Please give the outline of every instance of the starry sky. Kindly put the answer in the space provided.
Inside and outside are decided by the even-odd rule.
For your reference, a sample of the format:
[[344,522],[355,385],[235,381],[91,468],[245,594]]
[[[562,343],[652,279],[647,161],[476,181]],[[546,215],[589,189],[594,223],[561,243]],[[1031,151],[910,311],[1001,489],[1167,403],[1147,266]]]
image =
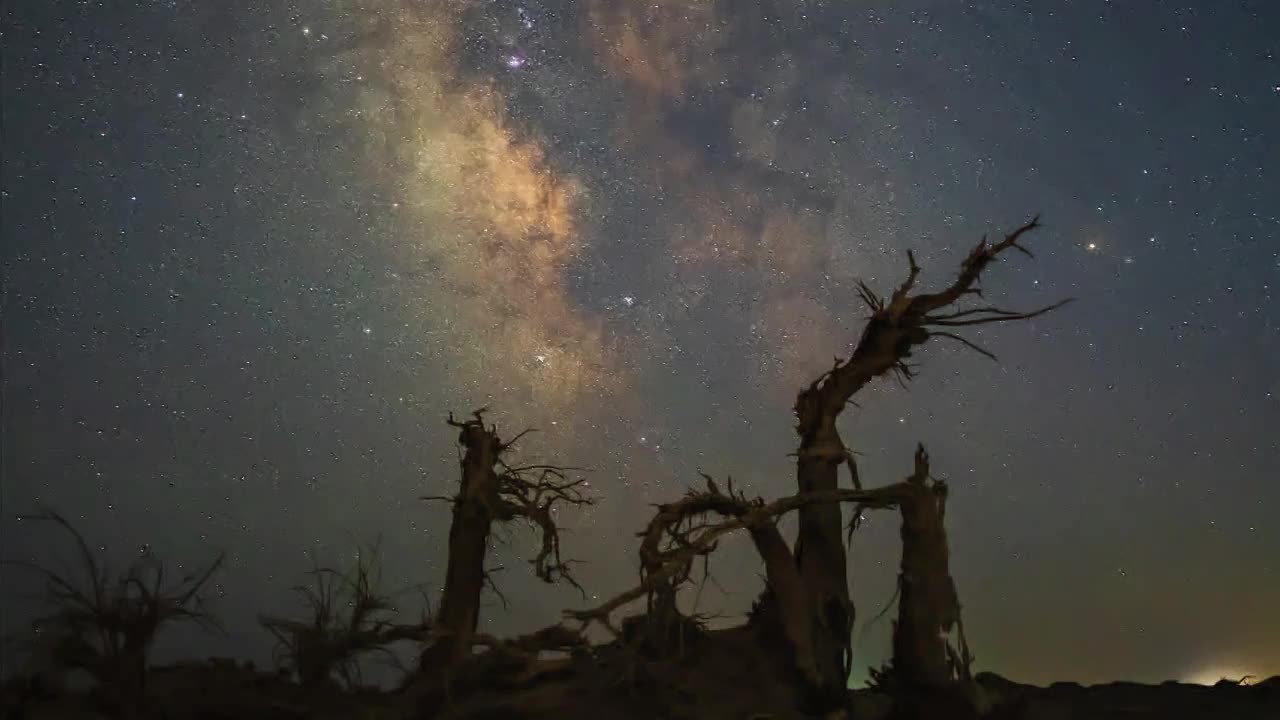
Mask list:
[[[978,665],[1026,682],[1197,679],[1280,673],[1280,524],[1280,6],[1270,2],[840,1],[383,0],[24,2],[3,8],[3,555],[47,562],[71,549],[61,536],[13,517],[45,504],[64,512],[117,567],[147,548],[188,569],[229,553],[213,599],[225,636],[178,630],[161,638],[160,656],[209,653],[268,659],[270,638],[254,624],[258,612],[288,613],[310,557],[338,563],[379,537],[389,586],[442,585],[449,509],[417,499],[454,488],[456,449],[445,415],[484,406],[506,436],[533,426],[519,457],[585,467],[599,505],[560,516],[590,600],[636,582],[635,537],[655,501],[676,497],[704,471],[769,497],[793,492],[793,394],[852,346],[866,315],[854,283],[891,290],[915,250],[927,285],[945,282],[980,235],[1010,230],[1040,211],[1046,226],[1028,241],[1036,258],[1010,257],[987,273],[987,299],[1022,309],[1073,296],[1077,302],[1041,318],[971,333],[1000,363],[941,340],[923,347],[912,386],[876,382],[842,420],[867,484],[893,483],[909,473],[913,444],[923,441],[952,489],[949,518],[955,575]],[[555,621],[578,594],[539,583],[526,566],[536,537],[517,527],[501,531],[491,560],[510,607],[487,595],[483,623],[492,633],[520,632]],[[897,520],[884,514],[860,531],[850,563],[860,620],[856,680],[887,654],[889,621],[869,622],[890,599],[898,556]],[[736,623],[762,585],[749,545],[737,540],[718,553],[700,609]],[[6,569],[3,626],[12,631],[33,608],[16,594],[31,583]]]

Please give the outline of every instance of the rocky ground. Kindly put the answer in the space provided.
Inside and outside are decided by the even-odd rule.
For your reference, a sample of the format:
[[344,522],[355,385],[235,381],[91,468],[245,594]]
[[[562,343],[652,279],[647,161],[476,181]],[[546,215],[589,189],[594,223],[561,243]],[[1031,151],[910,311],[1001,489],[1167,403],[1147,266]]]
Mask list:
[[[317,693],[306,692],[280,674],[261,672],[233,661],[217,660],[155,669],[150,682],[148,710],[107,710],[91,692],[51,695],[33,686],[10,683],[5,692],[2,717],[59,720],[123,717],[173,720],[336,719],[377,720],[405,717],[404,697],[378,691]],[[1067,683],[1038,687],[1016,683],[986,672],[977,677],[985,718],[992,720],[1140,720],[1277,720],[1280,716],[1280,676],[1246,686],[1225,681],[1213,687],[1170,682],[1154,686],[1122,682],[1090,686]],[[516,701],[487,702],[483,691],[474,693],[447,717],[478,718],[586,717],[601,720],[607,717],[651,718],[652,707],[642,693],[602,686],[598,695],[580,698],[585,712],[576,712],[552,691],[556,682],[532,683],[538,690],[512,696],[508,687],[498,692]],[[749,684],[727,683],[717,698],[691,698],[677,716],[755,719],[797,717],[770,701],[771,707],[750,708],[733,700],[752,696]],[[889,700],[871,689],[854,691],[854,705],[859,720],[889,720],[891,712]],[[662,678],[663,682],[692,686],[700,670],[690,667],[679,677]],[[556,674],[556,667],[550,666],[543,671]]]

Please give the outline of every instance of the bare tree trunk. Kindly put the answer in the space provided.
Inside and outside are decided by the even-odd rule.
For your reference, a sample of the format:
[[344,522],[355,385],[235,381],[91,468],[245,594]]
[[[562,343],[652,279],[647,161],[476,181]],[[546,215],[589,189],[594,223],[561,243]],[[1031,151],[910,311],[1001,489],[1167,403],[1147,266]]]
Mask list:
[[427,672],[445,671],[470,656],[479,616],[479,601],[485,578],[484,561],[495,510],[500,504],[498,474],[494,471],[503,447],[495,432],[486,429],[477,415],[477,419],[461,423],[459,441],[465,449],[462,465],[461,487],[453,502],[446,581],[437,621],[442,637],[425,649],[420,658],[420,668]]
[[[814,656],[824,696],[843,697],[850,666],[850,634],[855,614],[848,587],[847,561],[843,538],[843,512],[840,503],[815,503],[799,508],[799,528],[795,549],[795,557],[801,579],[808,590],[812,604]],[[801,424],[797,469],[798,493],[833,491],[838,488],[838,471],[847,453],[835,427],[835,414],[821,413],[815,422]],[[798,406],[806,400],[803,393]]]
[[929,467],[924,448],[919,447],[916,454],[916,471],[904,485],[900,507],[902,515],[902,555],[900,581],[899,615],[893,637],[895,679],[913,688],[943,689],[953,686],[958,679],[951,665],[946,637],[959,620],[959,603],[954,583],[949,572],[949,555],[944,524],[947,489],[945,483],[928,480]]

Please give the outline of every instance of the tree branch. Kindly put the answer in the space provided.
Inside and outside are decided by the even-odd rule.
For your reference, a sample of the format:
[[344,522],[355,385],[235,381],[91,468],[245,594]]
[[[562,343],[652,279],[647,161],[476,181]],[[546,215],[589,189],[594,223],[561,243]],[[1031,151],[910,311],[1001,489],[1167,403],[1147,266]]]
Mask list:
[[860,389],[876,376],[892,372],[904,383],[914,375],[905,361],[914,346],[922,344],[933,334],[928,326],[963,326],[1033,318],[1065,305],[1069,299],[1029,312],[1021,313],[988,306],[939,315],[933,314],[970,294],[981,295],[977,286],[983,271],[1009,248],[1031,255],[1020,243],[1023,236],[1040,225],[1037,217],[1011,233],[998,243],[990,244],[985,237],[973,248],[962,263],[959,275],[947,288],[935,293],[911,294],[921,270],[912,253],[908,253],[909,273],[887,303],[862,282],[857,292],[874,312],[850,357],[816,380],[798,397],[795,409],[802,437],[812,437],[824,423],[823,417],[834,418]]
[[[714,551],[720,538],[730,533],[745,529],[750,531],[768,571],[778,571],[779,585],[786,585],[784,568],[789,567],[794,571],[794,564],[776,527],[777,518],[808,505],[826,503],[858,503],[867,508],[895,507],[906,494],[902,483],[869,490],[841,489],[791,495],[766,503],[760,498],[749,500],[740,495],[728,495],[715,490],[691,491],[680,501],[662,505],[641,535],[644,539],[641,546],[643,577],[639,585],[593,608],[566,611],[566,617],[587,624],[597,621],[617,634],[607,619],[613,612],[654,591],[666,580],[688,576],[686,568],[698,557]],[[680,531],[680,524],[691,517],[713,512],[726,518],[719,522],[700,524],[690,530]],[[663,538],[675,538],[670,545],[662,546]]]

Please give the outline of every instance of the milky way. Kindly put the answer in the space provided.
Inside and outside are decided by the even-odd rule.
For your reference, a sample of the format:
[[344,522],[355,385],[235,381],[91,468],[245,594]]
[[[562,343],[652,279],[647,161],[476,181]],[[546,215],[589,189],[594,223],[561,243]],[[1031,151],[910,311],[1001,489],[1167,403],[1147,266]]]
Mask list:
[[[48,5],[5,10],[3,222],[5,265],[4,554],[45,560],[63,549],[11,516],[44,503],[64,511],[119,564],[145,544],[178,563],[198,563],[224,547],[231,557],[216,599],[228,636],[172,635],[166,648],[267,658],[269,638],[253,626],[257,612],[285,612],[309,554],[336,559],[381,536],[387,574],[399,583],[441,583],[448,509],[418,502],[456,482],[455,449],[444,416],[484,407],[506,436],[532,426],[522,456],[586,467],[598,505],[561,518],[588,595],[607,595],[635,581],[634,537],[654,501],[677,496],[702,470],[768,496],[791,492],[794,392],[850,349],[865,317],[856,282],[887,291],[906,273],[905,250],[915,250],[927,283],[945,282],[971,244],[1042,213],[1047,227],[1029,241],[1037,257],[1001,261],[986,277],[986,300],[1027,309],[1071,295],[1077,302],[1045,317],[972,334],[1000,363],[940,339],[919,351],[920,377],[907,388],[875,383],[843,422],[870,484],[901,479],[920,440],[953,486],[949,518],[956,576],[978,665],[1024,680],[1204,677],[1217,672],[1280,674],[1280,636],[1269,609],[1280,604],[1277,527],[1280,408],[1280,216],[1280,66],[1276,11],[1257,2],[1218,8],[1007,2],[516,2],[307,0],[285,4],[154,2],[129,10]],[[582,600],[572,591],[540,585],[524,564],[534,538],[513,528],[494,551],[495,575],[512,605],[486,600],[484,621],[494,633],[532,628]],[[887,653],[888,622],[869,623],[891,594],[898,547],[894,519],[873,517],[853,552],[854,594],[860,609],[858,677]],[[701,603],[735,623],[761,585],[749,548],[728,544]],[[6,571],[6,629],[28,612]]]

